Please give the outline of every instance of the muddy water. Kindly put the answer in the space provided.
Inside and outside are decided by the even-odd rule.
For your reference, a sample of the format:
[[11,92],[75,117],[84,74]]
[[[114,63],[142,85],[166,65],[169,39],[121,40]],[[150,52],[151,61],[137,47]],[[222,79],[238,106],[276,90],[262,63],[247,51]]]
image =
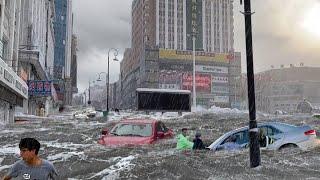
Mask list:
[[[236,153],[202,151],[182,153],[175,150],[175,139],[164,140],[155,144],[147,146],[131,148],[115,148],[111,149],[100,146],[96,142],[97,138],[102,127],[110,127],[112,124],[107,122],[103,119],[89,121],[73,120],[61,122],[60,120],[33,124],[21,124],[8,127],[0,132],[0,178],[7,172],[10,165],[19,159],[17,146],[21,137],[36,137],[42,143],[42,147],[40,151],[40,156],[53,162],[59,174],[59,179],[182,179],[320,179],[320,149],[315,149],[308,151],[290,150],[282,152],[266,151],[261,152],[262,165],[258,168],[253,169],[249,168],[249,154],[247,149]],[[197,131],[201,131],[204,142],[208,144],[216,139],[225,132],[248,124],[248,114],[226,114],[220,115],[203,113],[195,115],[187,115],[182,118],[167,119],[163,120],[169,128],[173,128],[176,132],[183,127],[187,127],[191,136]],[[298,125],[303,124],[308,124],[312,126],[317,130],[320,130],[320,124],[318,119],[314,119],[310,117],[294,116],[287,116],[285,117],[277,118],[276,121],[287,122]],[[268,117],[259,117],[258,121],[269,121]]]

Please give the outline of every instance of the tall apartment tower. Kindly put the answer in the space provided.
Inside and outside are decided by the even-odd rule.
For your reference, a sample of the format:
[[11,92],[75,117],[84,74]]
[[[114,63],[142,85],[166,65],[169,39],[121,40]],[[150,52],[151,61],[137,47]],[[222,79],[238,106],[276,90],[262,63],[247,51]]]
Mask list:
[[[196,38],[196,50],[208,52],[225,53],[234,51],[233,16],[233,0],[196,0],[196,7],[192,5],[192,0],[134,0],[132,4],[132,47],[135,48],[140,45],[143,44],[147,46],[156,46],[165,49],[188,50],[192,50],[192,30],[191,26],[193,13],[192,12],[192,8],[196,8],[196,22],[197,29]],[[137,51],[140,51],[138,47]]]
[[[20,76],[23,80],[28,81],[29,91],[28,114],[40,115],[39,109],[45,108],[46,113],[50,113],[51,106],[53,105],[54,93],[49,93],[44,96],[45,94],[36,92],[34,87],[37,85],[39,91],[44,87],[43,83],[48,83],[51,77],[54,59],[54,40],[53,36],[54,32],[53,26],[54,16],[54,1],[46,0],[39,0],[35,1],[25,0],[21,0],[20,22],[19,37],[19,70]],[[51,84],[47,84],[45,89],[51,89]]]
[[132,36],[131,48],[126,48],[123,60],[120,65],[121,77],[121,105],[124,108],[134,108],[136,103],[136,88],[157,88],[190,90],[189,81],[192,77],[193,64],[192,63],[193,37],[196,38],[195,45],[196,75],[197,79],[206,83],[198,83],[195,88],[200,90],[196,96],[198,104],[208,106],[214,105],[224,107],[229,107],[235,104],[235,90],[234,86],[236,77],[240,75],[241,69],[241,58],[240,53],[234,51],[233,0],[133,0],[132,5],[132,23],[131,38]]
[[54,26],[55,34],[55,47],[54,70],[54,78],[57,80],[55,85],[58,95],[59,100],[61,100],[63,104],[71,104],[72,94],[72,90],[70,77],[71,67],[71,52],[72,32],[72,28],[73,24],[72,19],[72,0],[59,0],[55,2],[55,10],[56,14]]
[[78,42],[77,37],[74,33],[72,36],[71,54],[72,55],[71,62],[71,71],[70,75],[72,88],[72,93],[76,93],[78,92],[77,85],[77,49],[78,51],[77,46]]

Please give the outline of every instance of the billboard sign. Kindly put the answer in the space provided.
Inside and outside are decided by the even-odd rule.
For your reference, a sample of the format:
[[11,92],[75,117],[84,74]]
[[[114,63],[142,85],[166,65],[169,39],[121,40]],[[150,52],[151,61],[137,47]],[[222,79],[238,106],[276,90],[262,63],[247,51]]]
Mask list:
[[178,89],[176,90],[180,89],[180,84],[159,84],[159,88],[162,89]]
[[29,80],[28,83],[28,87],[29,95],[38,96],[51,96],[51,87],[52,82],[50,81],[34,80]]
[[[209,74],[196,74],[196,80],[195,78],[196,87],[196,91],[199,92],[205,92],[209,93],[211,90],[211,75]],[[187,90],[193,90],[193,75],[190,73],[184,73],[182,77],[182,89]]]
[[[159,59],[174,60],[192,61],[193,60],[192,51],[184,51],[176,50],[160,49],[159,52]],[[201,51],[197,51],[195,57],[196,61],[216,62],[227,63],[229,63],[229,54],[225,53],[210,53]]]
[[212,85],[211,89],[211,93],[229,93],[229,87],[225,86],[220,86]]
[[169,70],[180,71],[185,72],[194,70],[193,69],[191,62],[190,64],[184,63],[185,64],[179,63],[174,63],[173,65],[173,62],[168,62],[168,61],[166,62],[159,62],[159,69],[162,70]]
[[214,96],[214,98],[210,99],[210,103],[229,103],[229,96]]
[[222,73],[226,74],[228,73],[228,69],[227,67],[211,66],[196,65],[196,72],[209,73]]
[[213,76],[212,79],[212,83],[228,83],[228,77],[220,76],[222,77],[218,76]]

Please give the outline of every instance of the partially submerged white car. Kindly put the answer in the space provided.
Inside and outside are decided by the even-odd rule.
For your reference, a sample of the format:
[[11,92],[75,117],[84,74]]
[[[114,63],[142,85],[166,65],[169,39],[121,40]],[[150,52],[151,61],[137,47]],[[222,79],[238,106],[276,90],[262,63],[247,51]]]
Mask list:
[[[271,150],[277,150],[290,147],[297,147],[301,149],[301,150],[305,150],[319,146],[320,140],[317,138],[316,131],[307,125],[301,126],[296,126],[288,124],[276,122],[268,122],[264,123],[258,124],[258,128],[262,128],[265,133],[266,131],[266,136],[273,138],[274,142],[272,144],[268,144],[264,149]],[[242,147],[247,148],[249,144],[249,127],[247,126],[234,130],[230,131],[223,135],[211,144],[211,145],[207,147],[211,150],[217,150],[225,143],[226,143],[231,136],[236,136],[236,143]]]
[[80,111],[75,111],[77,112],[73,113],[73,116],[77,119],[87,119],[95,117],[97,113],[94,109],[90,108]]

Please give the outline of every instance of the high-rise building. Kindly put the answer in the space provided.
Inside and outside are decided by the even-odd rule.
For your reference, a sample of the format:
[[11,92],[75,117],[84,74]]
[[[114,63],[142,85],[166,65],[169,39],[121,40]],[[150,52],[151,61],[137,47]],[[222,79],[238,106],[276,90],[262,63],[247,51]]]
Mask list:
[[28,87],[26,83],[23,78],[19,77],[19,61],[18,57],[19,43],[19,36],[21,4],[21,0],[0,0],[0,66],[0,124],[14,123],[14,114],[17,107],[23,107],[25,111],[27,109],[28,91]]
[[[126,49],[120,68],[121,73],[122,103],[123,108],[134,108],[136,103],[136,95],[135,90],[140,87],[147,88],[186,89],[192,90],[192,72],[194,67],[196,71],[197,104],[208,106],[215,105],[226,107],[232,106],[235,93],[234,86],[236,79],[241,74],[241,54],[234,51],[233,16],[233,0],[133,0],[132,5],[132,36],[131,48]],[[196,68],[192,64],[193,37],[195,37],[195,51]]]
[[[144,45],[158,46],[160,48],[167,49],[188,50],[192,50],[192,22],[194,17],[197,28],[196,35],[196,50],[208,52],[223,53],[227,53],[234,50],[233,17],[233,0],[196,0],[196,5],[193,5],[193,0],[153,0],[134,0],[132,4],[132,47]],[[195,10],[196,14],[191,13]]]
[[72,28],[73,24],[72,19],[72,0],[59,0],[55,2],[55,13],[56,11],[54,27],[55,33],[55,46],[54,69],[54,73],[55,85],[58,95],[58,97],[62,104],[66,104],[70,105],[72,101],[72,89],[70,76],[71,66],[71,52],[72,32]]
[[[312,106],[316,107],[320,107],[320,91],[318,91],[320,88],[320,81],[318,77],[320,73],[320,67],[312,67],[298,66],[296,67],[291,64],[288,68],[283,66],[258,73],[255,76],[256,107],[259,111],[271,113],[276,113],[277,110],[284,111],[289,113],[293,113],[297,111],[297,108],[300,102],[306,100],[311,103]],[[244,87],[244,91],[246,90]]]
[[21,77],[26,81],[28,81],[29,91],[28,114],[39,114],[39,109],[44,108],[46,113],[49,113],[55,97],[51,82],[51,76],[53,68],[54,54],[54,40],[53,36],[54,32],[53,26],[54,14],[54,1],[44,0],[33,1],[27,0],[21,0],[20,22],[19,37],[19,72]]
[[71,74],[70,72],[71,78],[72,92],[72,93],[76,93],[78,92],[77,85],[77,36],[73,34],[72,37],[71,54],[72,55],[71,62]]

